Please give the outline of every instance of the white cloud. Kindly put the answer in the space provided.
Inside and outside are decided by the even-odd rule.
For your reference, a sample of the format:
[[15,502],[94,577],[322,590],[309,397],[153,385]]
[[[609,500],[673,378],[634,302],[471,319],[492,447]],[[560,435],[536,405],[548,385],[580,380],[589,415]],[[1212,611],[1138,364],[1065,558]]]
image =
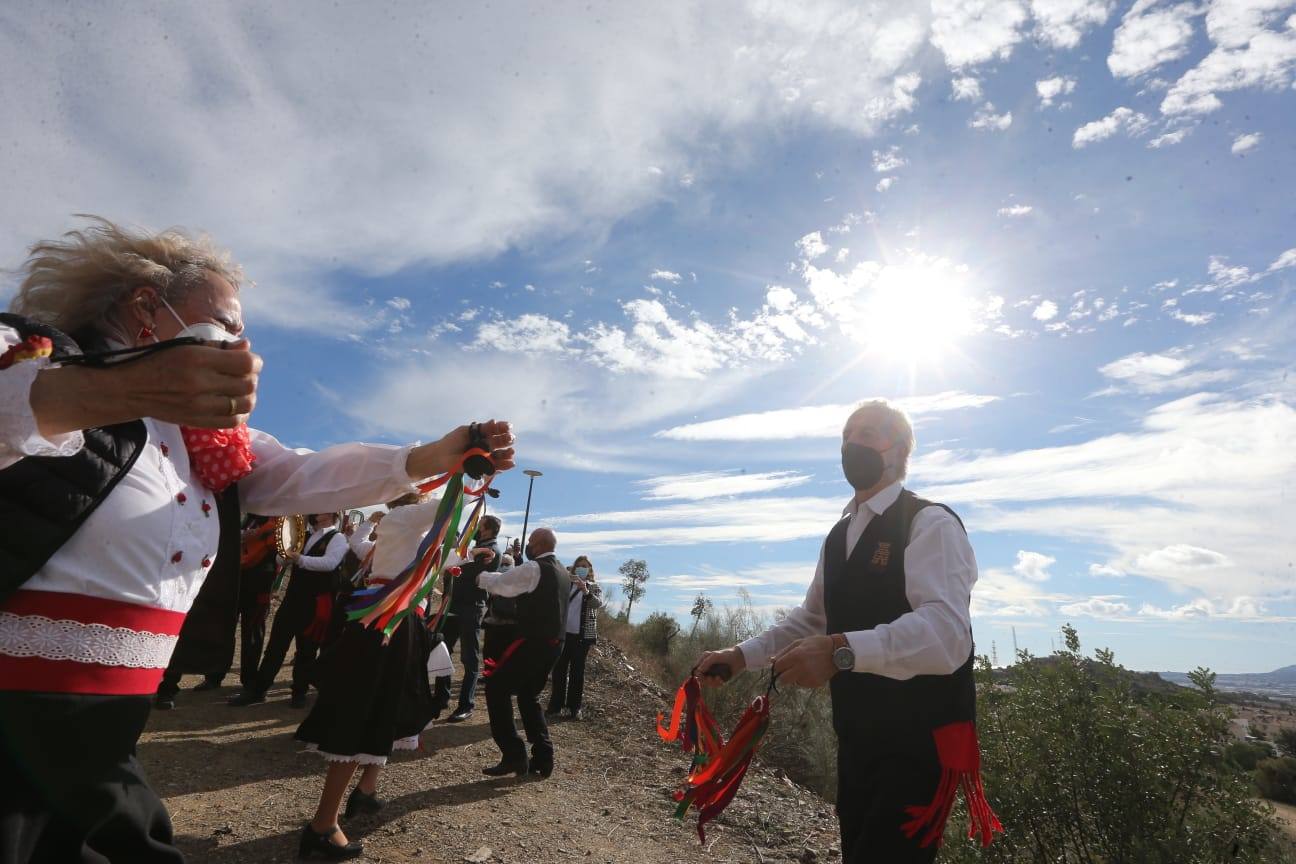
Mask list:
[[1074,92],[1077,82],[1073,77],[1060,76],[1036,81],[1036,91],[1042,107],[1051,106],[1058,97],[1068,95]]
[[1207,31],[1215,46],[1212,52],[1170,86],[1160,107],[1165,115],[1211,113],[1222,106],[1219,93],[1255,88],[1277,91],[1290,87],[1296,77],[1296,18],[1286,17],[1291,3],[1275,0],[1212,0],[1206,15]]
[[1058,611],[1063,615],[1080,616],[1095,618],[1125,618],[1131,614],[1131,609],[1129,605],[1121,600],[1119,595],[1107,595],[1105,596],[1094,596],[1084,600],[1063,604],[1058,607]]
[[[847,417],[854,408],[854,404],[829,404],[738,415],[670,428],[657,432],[655,437],[687,441],[732,441],[787,440],[807,438],[838,438]],[[968,408],[979,408],[997,401],[998,397],[955,391],[946,391],[936,394],[891,400],[919,422],[924,415]]]
[[1267,269],[1268,272],[1275,272],[1281,269],[1296,267],[1296,246],[1283,252]]
[[1052,320],[1058,313],[1058,308],[1055,302],[1048,300],[1044,300],[1038,304],[1032,313],[1032,318],[1043,322]]
[[1014,0],[932,0],[931,9],[933,14],[931,42],[944,53],[948,65],[952,68],[959,68],[995,59],[1006,59],[1022,36],[1020,29],[1026,20],[1027,14],[1023,4]]
[[987,102],[979,108],[970,120],[968,124],[970,128],[994,131],[1003,131],[1012,125],[1012,115],[1011,111],[1000,114],[993,113],[995,109],[992,103]]
[[1172,318],[1195,327],[1206,325],[1212,321],[1216,317],[1215,313],[1187,313],[1179,309],[1174,309],[1170,314]]
[[1056,563],[1056,558],[1041,553],[1022,550],[1017,552],[1017,560],[1013,567],[1013,572],[1025,579],[1035,582],[1047,581],[1050,577],[1049,568]]
[[885,151],[872,150],[872,162],[874,171],[878,173],[889,173],[897,170],[907,164],[907,160],[901,155],[899,147],[893,145]]
[[407,298],[397,296],[392,298],[387,301],[387,305],[394,309],[401,311],[406,311],[411,308],[411,301]]
[[1001,208],[997,211],[999,216],[1014,218],[1019,218],[1028,215],[1033,211],[1033,207],[1029,205],[1022,205],[1013,205]]
[[1238,155],[1243,154],[1252,150],[1259,145],[1262,138],[1262,133],[1249,133],[1238,136],[1232,143],[1230,150],[1233,155]]
[[1160,149],[1167,146],[1171,146],[1182,142],[1192,131],[1191,127],[1185,127],[1158,136],[1150,140],[1147,146],[1152,149]]
[[982,94],[981,84],[977,78],[969,76],[960,76],[952,79],[951,85],[953,98],[957,101],[979,101]]
[[1267,615],[1264,602],[1256,598],[1243,596],[1224,600],[1213,601],[1207,598],[1198,598],[1184,604],[1168,608],[1161,608],[1151,604],[1143,604],[1137,613],[1141,616],[1157,618],[1169,621],[1188,621],[1213,619],[1251,621],[1290,622],[1293,618]]
[[762,587],[779,587],[791,589],[800,589],[792,603],[799,602],[814,574],[816,563],[812,562],[770,563],[745,569],[741,572],[728,571],[711,566],[701,566],[696,573],[667,575],[653,579],[657,584],[683,591],[722,591],[726,589]]
[[874,189],[878,192],[886,192],[895,182],[895,177],[883,177],[877,183]]
[[1097,563],[1089,565],[1089,575],[1097,577],[1104,577],[1121,578],[1125,576],[1125,572],[1114,566],[1107,564],[1098,564]]
[[[15,250],[68,229],[68,213],[89,211],[157,227],[178,224],[204,229],[233,249],[259,287],[244,296],[252,321],[336,331],[338,319],[360,319],[349,298],[320,291],[335,271],[381,276],[406,267],[479,259],[535,240],[598,231],[646,204],[680,193],[685,177],[705,178],[718,164],[728,171],[740,150],[727,144],[759,138],[790,121],[867,136],[914,108],[928,33],[926,10],[895,0],[863,15],[847,0],[727,7],[663,0],[647,18],[628,6],[591,16],[583,6],[557,7],[521,28],[504,8],[479,5],[432,22],[423,3],[392,3],[378,16],[359,6],[172,4],[156,9],[87,8],[71,30],[52,7],[8,17],[0,35],[0,102],[8,163],[42,166],[11,179],[0,202],[0,245]],[[589,183],[588,165],[599,165],[599,183]]]
[[1162,65],[1185,56],[1190,46],[1192,37],[1191,19],[1201,13],[1194,3],[1185,3],[1169,6],[1157,6],[1146,3],[1136,3],[1123,19],[1114,34],[1112,51],[1107,60],[1108,67],[1115,77],[1124,78],[1144,75]]
[[482,323],[478,329],[475,345],[507,352],[564,352],[568,350],[571,337],[570,328],[566,324],[543,315],[528,313],[513,319],[503,319]]
[[1102,119],[1088,123],[1078,128],[1073,135],[1073,147],[1078,149],[1109,138],[1121,131],[1131,135],[1137,135],[1146,130],[1150,122],[1146,115],[1121,106]]
[[1071,49],[1076,47],[1087,30],[1105,23],[1115,4],[1114,0],[1031,0],[1031,10],[1036,22],[1036,31],[1042,40],[1053,47],[1063,49]]
[[1100,374],[1119,385],[1103,390],[1099,395],[1109,395],[1127,388],[1139,393],[1155,394],[1199,388],[1209,384],[1229,380],[1234,374],[1229,370],[1208,370],[1188,371],[1192,363],[1180,353],[1160,354],[1148,354],[1137,352],[1117,359],[1099,368]]
[[805,235],[798,241],[796,245],[801,257],[808,261],[818,258],[828,251],[829,247],[825,244],[820,231],[816,231]]
[[757,493],[789,488],[805,484],[811,479],[808,475],[793,471],[783,471],[752,473],[725,472],[700,472],[689,474],[659,476],[636,482],[644,491],[643,497],[647,500],[695,500]]
[[682,278],[680,274],[672,271],[661,269],[653,271],[650,276],[650,281],[664,281],[675,284],[680,283]]
[[1290,590],[1290,544],[1272,543],[1272,537],[1286,537],[1296,517],[1296,502],[1286,491],[1296,485],[1296,408],[1275,397],[1243,402],[1200,393],[1154,407],[1135,430],[1102,436],[1083,443],[1013,452],[920,453],[910,466],[913,487],[931,499],[968,507],[961,514],[971,530],[1062,538],[1098,550],[1112,551],[1105,565],[1133,577],[1151,578],[1178,590],[1210,597],[1275,596]]

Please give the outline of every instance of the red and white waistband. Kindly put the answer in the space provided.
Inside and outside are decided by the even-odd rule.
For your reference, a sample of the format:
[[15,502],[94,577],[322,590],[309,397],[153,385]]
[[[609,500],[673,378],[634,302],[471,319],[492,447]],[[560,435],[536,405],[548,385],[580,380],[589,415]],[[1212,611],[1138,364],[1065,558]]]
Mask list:
[[154,694],[175,646],[186,613],[92,596],[22,589],[0,604],[0,690],[119,695]]

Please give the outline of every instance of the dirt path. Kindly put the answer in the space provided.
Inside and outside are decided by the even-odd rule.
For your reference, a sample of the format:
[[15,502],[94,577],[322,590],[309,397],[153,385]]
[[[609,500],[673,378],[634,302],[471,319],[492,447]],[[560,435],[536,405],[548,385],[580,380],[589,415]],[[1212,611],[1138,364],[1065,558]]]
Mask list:
[[[557,769],[549,780],[488,779],[479,770],[498,760],[482,706],[467,724],[434,726],[423,735],[425,752],[398,754],[383,774],[379,795],[388,803],[380,814],[345,824],[350,834],[365,841],[367,862],[601,862],[635,864],[650,862],[809,862],[837,860],[835,818],[824,800],[759,767],[748,777],[738,799],[708,833],[706,849],[699,845],[691,817],[683,826],[670,817],[674,805],[667,795],[686,769],[686,756],[658,741],[652,726],[656,711],[666,707],[666,695],[634,672],[616,647],[602,641],[589,656],[587,720],[554,725]],[[153,783],[170,808],[181,850],[194,862],[293,862],[298,833],[312,812],[320,787],[323,760],[303,751],[291,737],[305,712],[288,708],[286,685],[271,691],[268,704],[235,710],[223,704],[232,687],[212,693],[182,692],[175,712],[154,712],[139,753]]]

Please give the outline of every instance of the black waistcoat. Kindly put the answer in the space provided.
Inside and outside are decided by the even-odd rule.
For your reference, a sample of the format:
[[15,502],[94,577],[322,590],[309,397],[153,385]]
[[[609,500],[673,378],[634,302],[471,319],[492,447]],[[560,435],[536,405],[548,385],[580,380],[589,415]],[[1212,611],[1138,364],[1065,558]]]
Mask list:
[[564,634],[567,599],[570,588],[570,577],[554,555],[536,559],[542,573],[534,591],[517,596],[517,610],[518,632],[521,637],[539,639],[562,639]]
[[476,548],[488,548],[494,552],[494,558],[488,563],[475,559],[463,564],[460,576],[453,581],[451,610],[474,610],[478,604],[485,603],[489,595],[477,585],[477,576],[483,572],[498,572],[502,555],[502,546],[498,538],[490,541],[476,544]]
[[[895,504],[871,520],[848,558],[845,547],[849,519],[844,518],[829,532],[824,551],[824,600],[829,634],[873,629],[912,611],[906,595],[904,557],[914,516],[927,506],[941,506],[902,490]],[[949,722],[975,720],[975,692],[971,653],[965,663],[951,675],[920,675],[904,681],[868,673],[841,672],[831,679],[833,722],[838,736],[864,746],[894,747],[909,737],[928,743],[931,730]]]
[[[336,584],[337,574],[342,565],[330,571],[316,571],[294,566],[285,596],[285,602],[314,602],[314,598],[319,594],[332,593]],[[323,555],[329,542],[338,533],[337,529],[329,529],[322,533],[303,553],[302,557],[317,557]]]
[[[0,601],[9,596],[41,568],[57,550],[67,542],[137,460],[147,435],[144,423],[137,421],[83,431],[84,447],[76,454],[65,457],[28,456],[0,471]],[[1,313],[0,323],[16,329],[22,339],[35,334],[51,339],[57,354],[81,354],[78,344],[61,331],[9,313]]]

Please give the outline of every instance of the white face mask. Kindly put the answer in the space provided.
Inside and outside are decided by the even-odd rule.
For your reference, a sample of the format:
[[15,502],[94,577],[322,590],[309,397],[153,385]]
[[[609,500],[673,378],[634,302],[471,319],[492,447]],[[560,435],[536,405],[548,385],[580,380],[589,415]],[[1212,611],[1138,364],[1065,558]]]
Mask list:
[[589,574],[589,568],[584,566],[579,566],[574,569],[575,575],[580,578],[585,579]]
[[207,341],[230,342],[237,341],[239,337],[235,336],[221,326],[207,322],[187,326],[165,299],[159,296],[159,299],[173,317],[182,328],[177,338],[190,337]]

